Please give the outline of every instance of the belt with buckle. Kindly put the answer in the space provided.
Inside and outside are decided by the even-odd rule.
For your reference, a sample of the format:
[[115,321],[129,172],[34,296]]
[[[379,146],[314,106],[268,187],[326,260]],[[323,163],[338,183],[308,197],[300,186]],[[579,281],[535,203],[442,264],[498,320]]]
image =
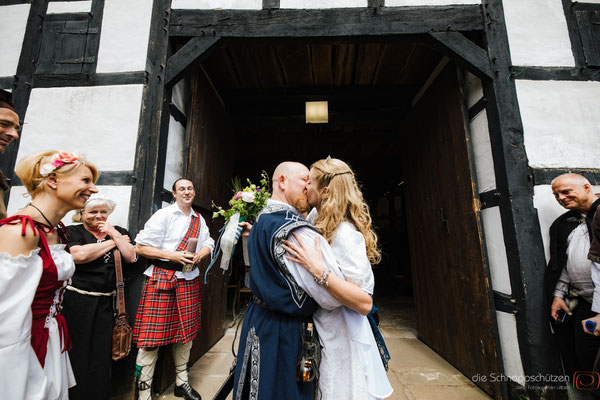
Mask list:
[[152,260],[152,264],[157,267],[169,270],[175,271],[186,272],[190,272],[197,268],[197,264],[188,264],[184,265],[179,263],[169,261],[157,260]]

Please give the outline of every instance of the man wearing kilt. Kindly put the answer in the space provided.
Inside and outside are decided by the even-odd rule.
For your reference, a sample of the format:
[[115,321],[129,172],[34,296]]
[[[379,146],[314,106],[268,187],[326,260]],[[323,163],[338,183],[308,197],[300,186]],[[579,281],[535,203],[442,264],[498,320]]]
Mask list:
[[193,340],[200,326],[201,297],[198,264],[202,259],[212,254],[214,243],[203,217],[192,209],[192,204],[195,194],[193,183],[186,179],[178,179],[173,186],[174,204],[158,211],[150,218],[135,239],[138,254],[150,259],[152,264],[145,272],[147,276],[136,318],[133,334],[133,340],[139,348],[136,363],[137,382],[140,400],[151,399],[151,385],[159,347],[173,343],[173,353],[176,376],[174,395],[189,400],[200,400],[201,396],[188,384],[187,365]]

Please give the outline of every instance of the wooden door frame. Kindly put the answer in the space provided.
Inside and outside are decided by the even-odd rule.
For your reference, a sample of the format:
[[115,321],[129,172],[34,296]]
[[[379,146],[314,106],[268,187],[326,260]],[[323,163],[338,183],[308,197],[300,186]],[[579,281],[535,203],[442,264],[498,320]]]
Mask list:
[[[479,194],[488,206],[500,206],[512,291],[511,295],[490,291],[490,298],[495,310],[512,313],[516,316],[518,340],[523,368],[527,375],[561,373],[560,360],[546,349],[552,348],[550,332],[544,315],[543,282],[545,259],[537,213],[533,205],[534,180],[525,152],[523,130],[511,64],[502,0],[484,0],[482,5],[404,7],[384,7],[381,0],[369,2],[369,7],[350,9],[278,9],[278,0],[264,0],[263,10],[170,10],[170,0],[156,0],[154,4],[147,67],[148,81],[144,91],[140,131],[135,164],[136,179],[133,186],[129,219],[130,230],[135,233],[160,205],[164,164],[160,157],[166,153],[166,138],[168,134],[168,108],[172,86],[209,56],[216,46],[231,40],[254,40],[306,42],[324,41],[331,43],[361,40],[386,42],[401,41],[424,41],[435,46],[461,66],[479,77],[483,84],[497,187],[494,191]],[[171,39],[184,36],[192,38],[180,49],[170,56],[169,47]],[[480,48],[464,35],[476,31],[483,39],[484,43]]]

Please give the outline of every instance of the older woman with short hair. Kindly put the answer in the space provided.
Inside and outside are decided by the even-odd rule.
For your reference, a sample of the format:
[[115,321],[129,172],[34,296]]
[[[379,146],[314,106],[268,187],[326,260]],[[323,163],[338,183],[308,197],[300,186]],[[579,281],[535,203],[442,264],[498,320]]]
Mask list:
[[113,315],[113,298],[116,284],[114,250],[119,250],[125,263],[135,262],[135,252],[130,235],[127,230],[118,226],[113,226],[106,220],[116,207],[115,202],[104,197],[91,197],[86,203],[84,208],[78,211],[73,218],[73,222],[82,222],[82,224],[69,226],[67,236],[76,267],[71,283],[64,297],[63,312],[67,320],[73,345],[69,353],[77,385],[69,390],[69,399],[108,399],[110,386],[111,354]]

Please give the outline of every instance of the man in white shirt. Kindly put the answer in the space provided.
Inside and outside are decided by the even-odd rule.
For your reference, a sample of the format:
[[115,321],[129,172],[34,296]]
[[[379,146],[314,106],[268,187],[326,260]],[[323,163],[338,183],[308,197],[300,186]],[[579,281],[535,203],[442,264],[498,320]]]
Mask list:
[[137,253],[149,259],[152,263],[145,273],[147,277],[137,314],[133,335],[133,340],[139,348],[136,364],[136,374],[139,374],[138,380],[139,400],[151,399],[151,385],[159,347],[173,343],[173,352],[176,374],[175,396],[191,400],[200,400],[201,396],[188,384],[187,364],[193,340],[199,330],[200,324],[201,299],[198,264],[204,258],[211,255],[214,247],[214,242],[203,217],[192,209],[192,204],[195,194],[193,183],[186,179],[178,179],[173,186],[174,204],[158,211],[150,218],[136,237]]

